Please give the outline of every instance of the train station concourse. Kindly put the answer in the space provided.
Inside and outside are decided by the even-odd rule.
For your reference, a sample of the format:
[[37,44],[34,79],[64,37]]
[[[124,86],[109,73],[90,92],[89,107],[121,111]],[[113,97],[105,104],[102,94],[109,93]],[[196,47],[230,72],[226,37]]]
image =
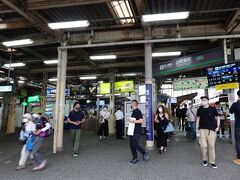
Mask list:
[[240,0],[83,0],[0,0],[0,179],[7,180],[47,179],[120,180],[150,179],[167,180],[171,179],[182,180],[190,179],[199,180],[236,180],[240,178],[240,17]]

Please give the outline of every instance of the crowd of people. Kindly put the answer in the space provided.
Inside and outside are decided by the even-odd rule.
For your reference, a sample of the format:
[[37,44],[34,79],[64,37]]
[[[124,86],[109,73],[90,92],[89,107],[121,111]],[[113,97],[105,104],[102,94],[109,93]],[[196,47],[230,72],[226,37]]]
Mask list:
[[[197,140],[197,134],[199,134],[199,141],[202,164],[205,167],[209,165],[213,168],[217,168],[216,159],[215,147],[217,136],[221,134],[223,138],[225,135],[225,127],[226,113],[221,106],[219,102],[216,102],[214,106],[210,105],[208,96],[201,97],[202,102],[199,107],[194,107],[192,101],[189,105],[189,108],[185,103],[182,109],[178,106],[176,109],[176,116],[178,120],[179,131],[189,130],[192,140]],[[48,137],[51,132],[51,127],[48,121],[42,116],[43,112],[41,109],[36,109],[30,114],[25,114],[22,120],[23,124],[23,128],[20,134],[20,139],[23,143],[21,154],[17,170],[25,169],[28,157],[34,160],[35,168],[34,166],[33,171],[43,170],[46,166],[47,162],[40,153],[40,150],[45,138]],[[133,135],[130,136],[130,150],[133,157],[129,164],[133,165],[139,162],[138,151],[142,154],[143,161],[146,162],[149,160],[149,152],[140,145],[139,143],[142,131],[142,125],[144,121],[143,115],[141,111],[138,107],[138,102],[132,99],[131,104],[132,112],[131,117],[128,121],[135,124]],[[170,112],[164,104],[158,106],[154,120],[156,127],[156,145],[160,154],[162,154],[167,151],[168,133],[174,131],[174,129],[170,130],[172,125],[172,117]],[[76,102],[73,106],[73,110],[69,114],[67,120],[70,125],[70,130],[72,139],[73,151],[73,156],[76,157],[79,155],[79,151],[81,131],[81,126],[86,120],[84,113],[81,109],[80,103]],[[237,93],[239,99],[237,102],[233,103],[228,112],[235,115],[235,145],[237,154],[237,158],[233,160],[233,163],[240,165],[240,89]],[[99,141],[105,140],[109,134],[108,122],[110,117],[110,113],[107,106],[104,106],[100,113],[98,134],[99,136]],[[124,114],[119,107],[115,113],[116,127],[116,135],[117,139],[123,139],[124,125]]]

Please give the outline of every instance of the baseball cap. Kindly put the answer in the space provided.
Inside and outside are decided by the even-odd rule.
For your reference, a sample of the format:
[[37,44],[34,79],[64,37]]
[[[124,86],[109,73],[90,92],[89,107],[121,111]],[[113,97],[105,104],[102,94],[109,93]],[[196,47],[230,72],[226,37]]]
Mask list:
[[22,119],[26,119],[24,118],[31,120],[32,120],[32,115],[28,113],[26,114],[24,114],[22,118]]
[[201,100],[205,99],[209,100],[209,97],[205,96],[203,96],[202,95]]

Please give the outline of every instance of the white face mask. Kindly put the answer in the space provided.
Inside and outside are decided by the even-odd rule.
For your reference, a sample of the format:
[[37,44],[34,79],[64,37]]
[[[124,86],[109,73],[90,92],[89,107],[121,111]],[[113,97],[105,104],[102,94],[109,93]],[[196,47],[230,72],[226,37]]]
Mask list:
[[27,118],[23,118],[22,121],[23,123],[27,123],[29,120]]
[[158,110],[161,114],[163,112],[162,108],[159,108]]

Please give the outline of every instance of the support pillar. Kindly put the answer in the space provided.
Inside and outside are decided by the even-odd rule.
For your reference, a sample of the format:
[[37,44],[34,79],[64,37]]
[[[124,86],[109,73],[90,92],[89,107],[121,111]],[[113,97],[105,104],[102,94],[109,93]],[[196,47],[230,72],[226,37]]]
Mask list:
[[43,74],[43,84],[41,92],[41,107],[44,111],[46,107],[46,97],[47,87],[48,75],[45,71]]
[[154,140],[153,123],[153,113],[152,109],[153,101],[153,94],[152,75],[152,46],[150,43],[146,43],[148,44],[145,44],[145,75],[146,93],[146,148],[149,149],[153,149],[154,147]]
[[53,153],[55,153],[58,151],[62,151],[63,147],[63,130],[64,118],[65,98],[66,78],[67,58],[67,49],[62,49],[58,48],[58,60],[57,79],[57,88],[56,97],[55,116],[55,125],[54,138],[53,149]]
[[111,92],[109,102],[110,102],[109,107],[110,114],[109,125],[109,134],[115,134],[114,120],[115,118],[114,119],[115,103],[114,87],[115,78],[114,71],[113,69],[111,73],[110,71],[110,78],[111,88]]
[[15,133],[16,123],[16,108],[17,92],[18,85],[18,81],[15,77],[14,82],[13,92],[12,95],[10,99],[10,104],[8,114],[8,118],[6,134],[11,134]]

